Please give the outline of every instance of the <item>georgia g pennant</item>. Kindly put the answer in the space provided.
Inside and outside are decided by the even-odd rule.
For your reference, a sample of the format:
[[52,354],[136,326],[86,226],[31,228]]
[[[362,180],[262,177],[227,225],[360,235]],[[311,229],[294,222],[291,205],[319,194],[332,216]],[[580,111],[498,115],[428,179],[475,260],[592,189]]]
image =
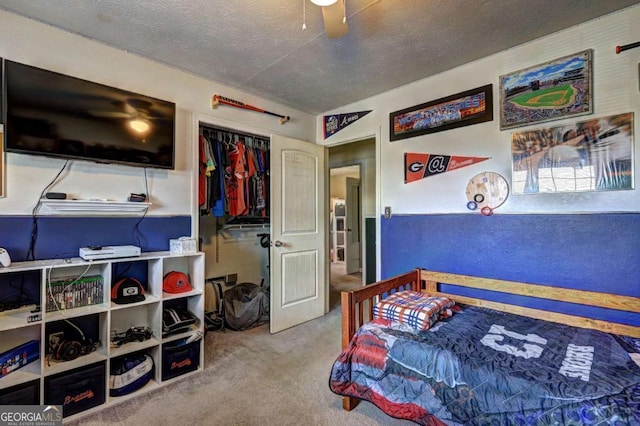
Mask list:
[[491,157],[467,157],[420,153],[405,153],[405,184],[431,176],[438,174],[447,172],[481,162]]

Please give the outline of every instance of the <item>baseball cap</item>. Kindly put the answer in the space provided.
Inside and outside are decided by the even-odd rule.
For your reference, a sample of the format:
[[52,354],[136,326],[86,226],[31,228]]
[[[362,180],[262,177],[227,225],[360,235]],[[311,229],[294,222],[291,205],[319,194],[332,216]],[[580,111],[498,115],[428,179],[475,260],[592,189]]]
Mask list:
[[189,282],[187,275],[182,272],[178,271],[171,271],[165,275],[163,282],[163,291],[170,293],[182,293],[191,291],[192,287]]
[[125,277],[116,282],[116,284],[112,287],[111,294],[111,300],[117,304],[126,304],[138,302],[145,300],[144,289],[141,283],[136,279],[132,277]]

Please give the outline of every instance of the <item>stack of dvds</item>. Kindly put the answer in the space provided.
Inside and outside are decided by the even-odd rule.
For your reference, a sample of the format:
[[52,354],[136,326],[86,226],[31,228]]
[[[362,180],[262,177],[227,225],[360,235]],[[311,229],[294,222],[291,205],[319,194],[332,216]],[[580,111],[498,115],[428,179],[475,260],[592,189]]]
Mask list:
[[97,275],[78,278],[62,278],[48,284],[47,291],[46,312],[68,309],[103,303],[104,300],[103,279],[102,275]]

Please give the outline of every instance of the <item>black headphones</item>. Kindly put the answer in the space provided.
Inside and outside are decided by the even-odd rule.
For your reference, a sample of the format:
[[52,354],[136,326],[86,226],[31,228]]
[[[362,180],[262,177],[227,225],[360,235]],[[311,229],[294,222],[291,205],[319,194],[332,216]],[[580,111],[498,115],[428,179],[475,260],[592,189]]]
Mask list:
[[[80,356],[88,354],[96,350],[98,345],[89,338],[87,338],[79,327],[68,320],[64,321],[72,327],[65,329],[65,337],[55,344],[51,344],[50,351],[50,355],[52,359],[63,361],[72,361]],[[75,334],[79,337],[75,339],[70,337],[70,334]],[[72,329],[75,330],[75,333],[67,333],[67,331]]]

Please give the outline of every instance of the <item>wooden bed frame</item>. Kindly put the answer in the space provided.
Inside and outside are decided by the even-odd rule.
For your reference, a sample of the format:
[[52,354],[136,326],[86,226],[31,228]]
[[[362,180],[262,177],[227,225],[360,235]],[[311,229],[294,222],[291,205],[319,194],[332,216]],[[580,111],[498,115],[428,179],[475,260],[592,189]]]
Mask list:
[[[416,269],[404,274],[380,281],[355,290],[341,293],[342,317],[342,346],[343,350],[348,346],[357,329],[363,324],[371,320],[373,307],[382,294],[404,290],[420,291],[433,295],[446,296],[462,304],[479,306],[578,327],[594,329],[610,333],[626,335],[640,338],[640,326],[635,326],[530,308],[445,293],[439,290],[440,283],[493,291],[516,295],[526,296],[618,310],[627,312],[640,313],[640,297],[634,297],[540,285],[439,272],[420,269]],[[359,400],[351,397],[343,397],[343,408],[350,411],[358,404]]]

